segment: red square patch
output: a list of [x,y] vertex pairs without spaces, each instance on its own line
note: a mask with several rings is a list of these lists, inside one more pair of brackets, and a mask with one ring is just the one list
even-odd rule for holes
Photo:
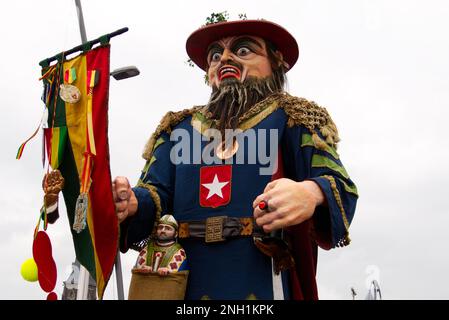
[[214,208],[228,204],[230,202],[231,192],[232,169],[232,165],[221,165],[217,166],[208,166],[200,168],[200,205],[203,207],[210,207]]

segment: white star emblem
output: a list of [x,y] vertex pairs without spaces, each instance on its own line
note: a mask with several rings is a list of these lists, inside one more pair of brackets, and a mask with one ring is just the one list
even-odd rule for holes
[[217,175],[216,173],[212,182],[213,183],[206,183],[202,184],[203,186],[209,190],[208,196],[207,196],[206,200],[208,199],[215,194],[222,198],[223,198],[222,192],[222,188],[228,184],[230,182],[219,182]]

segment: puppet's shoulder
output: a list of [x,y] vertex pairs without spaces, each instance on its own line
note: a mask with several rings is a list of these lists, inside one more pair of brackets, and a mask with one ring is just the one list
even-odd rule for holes
[[279,107],[283,109],[287,116],[287,127],[300,126],[304,126],[312,133],[316,133],[319,131],[326,141],[326,143],[335,148],[337,144],[340,141],[337,128],[326,108],[320,106],[315,102],[301,97],[297,97],[287,94],[283,94],[279,99],[278,103]]
[[195,106],[191,108],[178,111],[170,111],[165,114],[162,118],[158,126],[155,131],[151,136],[146,145],[142,157],[147,160],[151,159],[152,153],[158,140],[162,133],[166,132],[166,133],[170,134],[174,127],[187,118],[199,110],[202,106]]

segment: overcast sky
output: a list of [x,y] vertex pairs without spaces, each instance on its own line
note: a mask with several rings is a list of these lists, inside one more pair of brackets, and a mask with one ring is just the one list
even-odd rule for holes
[[[296,37],[300,48],[299,62],[289,73],[289,93],[315,101],[327,109],[338,126],[341,138],[339,153],[346,168],[359,189],[360,197],[350,232],[353,243],[345,248],[319,252],[317,277],[320,297],[324,299],[351,299],[350,288],[354,287],[360,300],[367,292],[366,281],[378,279],[385,299],[449,299],[449,258],[447,252],[449,216],[447,180],[449,176],[449,144],[447,136],[447,118],[449,114],[449,5],[447,1],[365,0],[225,1],[124,1],[84,0],[83,5],[88,38],[92,39],[126,26],[131,31],[112,39],[111,69],[135,64],[142,72],[139,77],[119,82],[111,80],[110,93],[109,132],[112,176],[123,175],[135,183],[144,164],[141,154],[144,144],[165,112],[206,103],[210,90],[204,83],[202,70],[186,66],[185,39],[213,12],[228,11],[232,19],[237,19],[239,13],[246,13],[249,18],[264,18],[281,24]],[[81,43],[74,0],[22,1],[3,2],[0,14],[1,50],[0,69],[3,75],[0,79],[1,134],[0,195],[2,214],[0,221],[0,299],[45,299],[46,295],[36,283],[25,282],[20,275],[20,267],[23,261],[31,257],[32,235],[42,201],[41,135],[28,144],[20,161],[15,160],[16,149],[36,128],[43,110],[39,61]],[[58,268],[58,281],[55,291],[61,296],[63,282],[70,273],[74,252],[67,219],[64,215],[47,230],[53,245],[53,255]],[[138,254],[133,252],[121,256],[126,297],[130,278],[130,270]],[[106,291],[105,299],[117,299],[114,275]]]

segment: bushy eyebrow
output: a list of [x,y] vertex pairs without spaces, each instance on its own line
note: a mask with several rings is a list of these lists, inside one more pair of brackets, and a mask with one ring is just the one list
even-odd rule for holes
[[[240,43],[243,42],[248,42],[257,46],[261,49],[263,49],[263,45],[258,41],[250,37],[246,36],[241,36],[232,41],[230,47],[234,47],[235,45]],[[216,49],[219,51],[223,51],[224,49],[222,45],[220,45],[218,41],[213,43],[208,47],[206,52],[209,54],[212,49]]]
[[248,42],[257,46],[261,49],[263,49],[263,45],[256,40],[252,38],[243,36],[238,38],[233,41],[231,47],[233,47],[237,44],[241,43],[242,42]]
[[217,49],[219,51],[223,51],[223,47],[216,42],[212,44],[207,48],[207,52],[208,56],[209,54],[213,49]]

